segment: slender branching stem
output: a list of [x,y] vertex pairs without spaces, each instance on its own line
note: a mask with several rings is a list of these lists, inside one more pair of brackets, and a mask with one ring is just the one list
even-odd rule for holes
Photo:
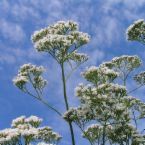
[[61,113],[46,101],[43,99],[41,98],[43,98],[40,91],[38,90],[37,89],[34,84],[32,78],[31,80],[31,76],[29,74],[28,72],[28,75],[30,82],[34,89],[37,95],[38,96],[34,95],[27,90],[27,88],[24,89],[24,92],[30,95],[34,98],[38,100],[50,109],[54,111],[60,116],[62,116]]
[[72,69],[68,75],[66,77],[66,81],[69,79],[72,74],[81,64],[80,62],[78,65],[77,65],[73,68]]
[[145,85],[141,85],[128,92],[128,94],[129,94],[135,91],[144,86]]
[[63,92],[65,104],[66,110],[69,110],[69,106],[68,101],[66,89],[66,82],[64,68],[64,63],[62,63],[61,66],[62,77],[63,87]]
[[[66,110],[69,110],[68,97],[67,96],[66,85],[66,81],[64,69],[64,63],[62,62],[60,66],[61,66],[62,77],[63,89],[64,98]],[[70,121],[68,122],[71,134],[72,145],[75,145],[75,141],[73,127],[71,122]]]
[[41,98],[41,99],[38,100],[41,102],[46,106],[57,113],[58,115],[62,117],[62,115],[58,110],[53,107],[45,100]]
[[106,121],[103,128],[103,136],[102,141],[102,145],[105,145],[105,141],[106,133]]
[[137,125],[137,120],[135,115],[135,111],[133,110],[132,109],[133,119],[137,130],[138,126]]
[[43,100],[41,96],[41,98],[38,96],[34,95],[31,93],[26,89],[22,91],[25,93],[26,93],[36,99],[42,103],[46,106],[53,111],[54,111],[60,116],[62,116],[62,114],[55,108],[46,101],[44,99]]

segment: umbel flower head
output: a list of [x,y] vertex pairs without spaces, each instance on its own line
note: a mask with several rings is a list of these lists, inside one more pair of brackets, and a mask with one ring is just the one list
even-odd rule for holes
[[113,99],[117,99],[127,95],[127,91],[125,87],[117,84],[109,83],[104,83],[106,84],[102,84],[97,87],[92,86],[88,84],[88,85],[79,84],[75,89],[76,96],[80,99],[81,103],[90,104],[90,105],[94,104],[98,102],[98,103],[106,101],[107,103],[107,101],[111,101],[112,100],[113,102]]
[[136,69],[141,66],[142,62],[140,58],[136,55],[131,56],[125,55],[123,55],[119,57],[114,57],[111,61],[105,62],[100,65],[100,67],[108,67],[110,69],[115,70],[113,71],[118,72],[118,77],[122,79],[123,80],[127,79],[127,78],[131,72],[135,70]]
[[76,51],[72,52],[69,58],[69,59],[79,63],[84,62],[88,60],[88,55],[83,53],[79,53],[75,50]]
[[94,142],[101,136],[102,136],[103,131],[103,127],[101,125],[97,124],[93,124],[88,127],[87,128],[83,133],[84,134],[82,134],[84,138],[88,138],[89,139],[93,142]]
[[108,82],[112,82],[119,74],[113,70],[108,68],[109,67],[101,67],[91,66],[91,67],[86,69],[85,71],[81,73],[82,75],[86,80],[91,82],[97,85],[102,84]]
[[87,123],[91,120],[93,120],[93,112],[89,109],[91,108],[85,107],[79,107],[77,108],[71,108],[66,112],[64,113],[63,117],[66,121],[70,122],[74,122],[80,127],[84,128]]
[[44,78],[43,80],[42,74],[44,71],[45,70],[43,66],[39,66],[33,65],[29,63],[28,64],[24,64],[24,65],[20,67],[18,74],[13,80],[14,84],[20,89],[24,90],[26,89],[26,85],[29,83],[31,83],[32,86],[36,89],[42,90],[45,86],[46,86],[47,82]]
[[42,120],[42,119],[36,116],[31,116],[27,118],[25,116],[21,116],[13,120],[11,125],[13,128],[17,128],[17,126],[24,124],[28,124],[32,126],[33,127],[37,127],[41,124]]
[[39,127],[42,121],[42,119],[36,116],[31,116],[27,118],[24,116],[20,116],[12,121],[12,125],[11,123],[12,128],[5,129],[0,131],[0,144],[3,145],[18,145],[23,142],[26,144],[31,144],[34,142],[43,142],[44,145],[52,145],[56,144],[60,141],[61,137],[58,133],[54,132],[51,128],[47,126],[43,127]]
[[144,71],[140,73],[135,75],[134,78],[134,79],[138,84],[145,85],[145,71]]
[[123,68],[125,72],[126,71],[131,71],[139,67],[142,63],[140,58],[136,55],[131,56],[125,55],[123,55],[119,57],[114,57],[111,61],[102,63],[100,66],[103,67],[105,66],[109,68],[119,72],[122,71]]
[[[53,56],[58,62],[63,62],[67,60],[72,58],[71,54],[81,46],[84,45],[89,42],[90,38],[90,36],[86,33],[80,32],[77,23],[72,21],[58,21],[57,23],[49,26],[45,28],[35,32],[32,36],[32,42],[34,43],[34,47],[35,47],[37,51],[43,52],[47,52]],[[79,58],[77,59],[80,60],[80,57],[76,57],[76,55],[75,54],[75,58]]]
[[126,32],[127,38],[128,40],[133,41],[138,41],[144,43],[145,41],[145,24],[144,19],[140,19],[136,21],[131,25],[129,26]]

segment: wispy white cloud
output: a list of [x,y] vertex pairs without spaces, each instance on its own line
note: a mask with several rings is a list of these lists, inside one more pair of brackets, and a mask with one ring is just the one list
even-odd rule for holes
[[96,44],[96,46],[103,47],[107,46],[108,47],[112,45],[113,43],[117,43],[119,41],[121,32],[121,25],[120,25],[118,20],[115,18],[113,18],[109,16],[107,16],[103,17],[93,28],[94,30],[94,34],[93,43],[97,43],[93,45],[95,46]]
[[0,30],[0,34],[1,34],[3,38],[7,39],[8,43],[10,41],[18,42],[20,42],[24,41],[25,35],[25,33],[21,26],[19,24],[8,21],[4,19],[0,19],[1,28]]
[[102,3],[102,8],[103,12],[102,10],[103,13],[110,14],[111,10],[114,16],[115,15],[117,19],[123,18],[124,20],[124,18],[132,20],[136,19],[141,16],[144,16],[144,12],[141,10],[144,6],[145,2],[144,0],[138,0],[140,1],[136,0],[104,0],[106,1]]
[[43,55],[36,52],[33,48],[29,48],[29,49],[19,47],[17,48],[8,46],[0,45],[0,54],[1,52],[0,59],[0,64],[3,66],[7,65],[10,66],[14,66],[15,69],[18,65],[22,65],[23,63],[27,63],[31,61],[43,60]]
[[21,20],[22,21],[32,18],[35,19],[33,18],[38,19],[40,18],[40,14],[32,7],[31,6],[18,4],[17,3],[13,5],[11,9],[12,14],[16,17],[17,20]]
[[0,3],[0,8],[1,6],[0,12],[7,13],[10,8],[10,4],[9,4],[8,0],[1,0]]

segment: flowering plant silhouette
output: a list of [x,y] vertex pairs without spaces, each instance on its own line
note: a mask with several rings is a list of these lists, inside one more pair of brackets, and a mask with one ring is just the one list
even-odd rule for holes
[[[103,63],[98,66],[90,66],[80,74],[86,81],[86,83],[80,83],[75,90],[75,94],[80,102],[79,107],[72,108],[68,101],[67,88],[67,80],[79,66],[88,60],[88,56],[86,54],[77,52],[81,47],[90,41],[90,36],[86,33],[80,32],[78,24],[72,21],[61,21],[35,32],[32,36],[32,41],[36,50],[39,52],[44,52],[49,54],[59,64],[61,71],[61,75],[63,87],[63,97],[64,99],[66,112],[60,112],[59,109],[50,104],[44,97],[44,89],[47,85],[47,80],[44,79],[43,74],[45,70],[43,66],[37,66],[29,63],[20,67],[18,74],[13,80],[14,84],[23,92],[33,97],[41,102],[67,122],[69,126],[71,138],[71,144],[76,145],[75,134],[73,127],[75,125],[79,127],[82,132],[82,137],[86,139],[92,145],[111,145],[115,144],[122,145],[141,145],[145,144],[144,128],[140,128],[140,123],[145,117],[145,103],[141,100],[132,96],[132,93],[145,85],[145,72],[141,72],[134,75],[137,69],[142,66],[142,62],[138,55],[134,55],[130,56],[124,55],[116,57],[109,61]],[[34,138],[41,139],[46,143],[50,143],[55,144],[59,142],[61,138],[61,136],[53,132],[50,128],[44,129],[46,134],[43,134],[43,129],[38,128],[41,119],[34,117],[27,118],[21,117],[12,122],[12,127],[19,128],[19,124],[23,129],[23,124],[26,125],[26,132],[22,130],[18,135],[16,131],[12,137],[14,137],[14,141],[18,142],[18,137],[22,136],[28,145]],[[145,38],[145,23],[143,19],[136,21],[128,28],[126,33],[128,41],[137,41],[144,44]],[[129,91],[128,85],[133,82],[136,82],[136,87]],[[66,73],[66,65],[70,65],[71,71]],[[28,130],[30,126],[33,127],[32,132]],[[7,134],[8,130],[4,130],[3,132]],[[3,138],[0,131],[0,139]],[[9,130],[13,133],[13,128]],[[8,145],[7,140],[4,144]],[[29,137],[27,138],[27,132]],[[35,122],[34,124],[30,121]]]

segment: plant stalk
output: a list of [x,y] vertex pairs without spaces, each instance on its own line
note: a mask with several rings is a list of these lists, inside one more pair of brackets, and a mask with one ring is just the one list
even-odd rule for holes
[[[66,82],[64,68],[64,63],[62,63],[61,66],[62,76],[63,90],[65,104],[66,110],[69,110],[69,106],[68,101],[66,87]],[[75,144],[74,132],[73,129],[72,122],[69,121],[68,123],[69,125],[71,135],[72,145],[76,145]]]

